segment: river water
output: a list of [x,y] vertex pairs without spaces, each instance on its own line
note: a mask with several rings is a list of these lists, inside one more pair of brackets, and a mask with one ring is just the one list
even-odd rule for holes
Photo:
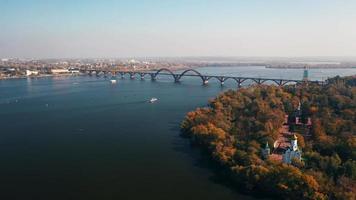
[[[181,83],[173,83],[172,77],[160,76],[157,81],[143,80],[118,79],[118,83],[113,85],[104,77],[75,76],[77,77],[58,77],[31,79],[0,80],[0,199],[77,199],[203,199],[207,200],[220,199],[254,199],[235,191],[220,182],[209,167],[209,163],[202,158],[198,150],[191,147],[186,139],[179,137],[179,124],[187,112],[207,103],[208,99],[227,89],[236,87],[236,83],[228,80],[223,88],[216,80],[211,80],[207,86],[202,86],[200,78],[188,77],[182,78]],[[303,73],[302,69],[266,69],[262,67],[208,67],[197,69],[204,74],[211,74],[245,76],[300,79]],[[310,79],[320,80],[329,76],[356,74],[356,69],[348,69],[328,70],[310,70]],[[146,101],[152,97],[158,97],[158,102],[151,104]]]

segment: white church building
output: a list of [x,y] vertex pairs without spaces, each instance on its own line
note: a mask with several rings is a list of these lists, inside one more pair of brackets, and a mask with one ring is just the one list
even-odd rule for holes
[[301,159],[302,152],[299,150],[297,142],[297,137],[294,133],[293,139],[291,141],[291,147],[290,147],[286,150],[282,156],[282,159],[283,163],[291,164],[291,163],[293,159],[294,158],[298,160],[302,160]]

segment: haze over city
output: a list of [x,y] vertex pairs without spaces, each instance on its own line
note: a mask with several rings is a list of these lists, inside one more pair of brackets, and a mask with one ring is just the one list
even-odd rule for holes
[[247,1],[237,0],[194,0],[168,1],[164,0],[140,1],[109,1],[59,0],[54,1],[34,0],[21,1],[17,0],[0,0],[1,9],[0,26],[0,57],[39,58],[138,57],[155,57],[204,56],[269,56],[288,57],[311,56],[356,56],[356,28],[355,24],[356,14],[356,1],[340,0],[305,0],[295,1],[277,0],[265,1],[251,0]]

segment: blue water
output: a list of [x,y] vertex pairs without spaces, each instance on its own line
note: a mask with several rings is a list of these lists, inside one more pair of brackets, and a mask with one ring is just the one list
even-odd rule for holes
[[[173,83],[171,77],[160,76],[157,81],[143,80],[118,79],[118,84],[112,85],[108,78],[100,77],[78,76],[29,79],[1,80],[0,86],[0,199],[148,199],[252,199],[233,190],[217,180],[208,163],[201,156],[198,150],[191,148],[187,140],[179,136],[179,125],[185,114],[199,106],[204,106],[210,98],[229,88],[235,89],[237,84],[229,80],[223,88],[215,80],[211,80],[208,86],[202,86],[200,78],[184,77],[181,83]],[[302,70],[279,70],[256,67],[236,68],[230,67],[197,69],[204,74],[210,74],[294,78],[303,76]],[[345,75],[356,74],[356,70],[343,70],[334,70],[310,71],[311,79],[318,79],[336,74]],[[146,101],[153,97],[158,97],[158,102],[151,104]]]

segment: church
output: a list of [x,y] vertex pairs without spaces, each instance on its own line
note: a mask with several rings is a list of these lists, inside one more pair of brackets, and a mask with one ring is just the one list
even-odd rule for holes
[[283,163],[291,164],[293,159],[301,160],[301,156],[302,152],[299,150],[297,142],[297,137],[294,133],[293,139],[291,141],[291,147],[290,147],[286,150],[282,156],[282,159]]
[[263,159],[269,159],[281,162],[288,164],[292,163],[293,159],[302,160],[302,151],[299,149],[297,139],[298,141],[296,134],[291,131],[291,126],[295,127],[306,131],[301,131],[303,136],[306,137],[310,136],[309,132],[312,125],[311,119],[308,115],[303,117],[302,109],[302,105],[300,101],[296,110],[290,115],[292,116],[286,115],[285,116],[284,122],[282,126],[279,130],[279,134],[277,139],[274,142],[272,152],[267,141],[265,147],[261,149],[261,152]]
[[[278,160],[282,162],[287,164],[291,164],[293,159],[296,159],[300,161],[302,158],[302,153],[298,146],[297,141],[297,135],[296,137],[295,133],[290,141],[290,144],[288,144],[282,155],[277,153],[272,153],[271,155],[271,150],[267,142],[264,148],[261,150],[262,156],[264,159],[268,159],[269,158],[274,160]],[[273,150],[276,151],[276,149]]]

